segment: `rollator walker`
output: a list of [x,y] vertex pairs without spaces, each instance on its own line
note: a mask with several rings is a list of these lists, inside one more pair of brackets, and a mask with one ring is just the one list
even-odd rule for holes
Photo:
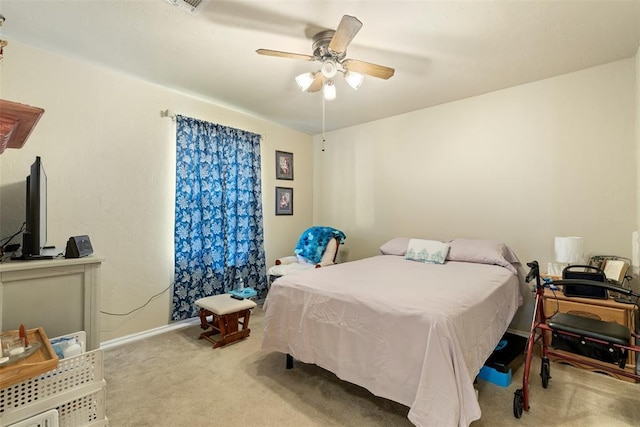
[[[526,348],[522,387],[514,392],[513,405],[513,413],[516,418],[521,418],[523,410],[529,411],[529,376],[535,342],[541,340],[541,368],[540,373],[543,388],[547,389],[550,377],[550,357],[576,362],[595,368],[600,371],[640,380],[638,373],[624,370],[630,351],[634,356],[640,352],[640,346],[634,344],[640,343],[638,334],[619,324],[580,316],[568,313],[557,313],[547,318],[544,309],[544,289],[549,288],[560,293],[557,287],[562,286],[577,287],[614,292],[625,296],[628,302],[635,306],[634,313],[637,313],[640,295],[628,289],[603,281],[580,279],[568,279],[549,281],[541,280],[538,261],[526,263],[531,268],[526,277],[527,284],[535,279],[535,301],[534,312]],[[554,350],[562,350],[570,353],[560,353]],[[579,354],[581,358],[573,357],[572,354]]]

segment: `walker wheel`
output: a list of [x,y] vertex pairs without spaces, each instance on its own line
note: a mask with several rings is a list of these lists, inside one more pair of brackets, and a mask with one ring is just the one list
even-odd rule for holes
[[550,376],[550,367],[549,360],[547,359],[542,361],[541,367],[541,371],[540,375],[542,379],[542,387],[546,389],[548,387]]
[[513,413],[515,417],[515,418],[519,419],[521,418],[524,407],[523,396],[523,389],[517,389],[514,394],[513,405]]

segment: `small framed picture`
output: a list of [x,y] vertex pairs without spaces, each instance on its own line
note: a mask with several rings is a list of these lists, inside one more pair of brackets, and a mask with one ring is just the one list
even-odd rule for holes
[[280,151],[276,151],[276,179],[293,180],[293,153]]
[[276,187],[276,207],[275,211],[276,215],[293,215],[293,188],[283,187]]

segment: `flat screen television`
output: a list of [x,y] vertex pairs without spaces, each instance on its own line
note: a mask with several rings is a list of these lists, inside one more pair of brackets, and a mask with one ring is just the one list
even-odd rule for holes
[[47,177],[40,157],[38,155],[30,168],[30,173],[26,179],[26,205],[25,230],[23,234],[22,255],[19,259],[27,260],[42,259],[49,259],[53,257],[42,255],[42,249],[46,246],[47,236]]

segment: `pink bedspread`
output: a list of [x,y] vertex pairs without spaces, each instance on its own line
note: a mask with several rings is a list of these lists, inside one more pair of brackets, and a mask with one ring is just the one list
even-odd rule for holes
[[440,265],[417,263],[398,256],[377,256],[366,259],[292,274],[277,279],[272,285],[265,303],[264,350],[288,353],[302,362],[316,364],[334,373],[340,378],[366,388],[375,395],[395,401],[410,407],[408,417],[416,426],[466,426],[481,416],[473,385],[474,379],[506,330],[521,301],[517,276],[505,268],[493,265],[453,262]]

